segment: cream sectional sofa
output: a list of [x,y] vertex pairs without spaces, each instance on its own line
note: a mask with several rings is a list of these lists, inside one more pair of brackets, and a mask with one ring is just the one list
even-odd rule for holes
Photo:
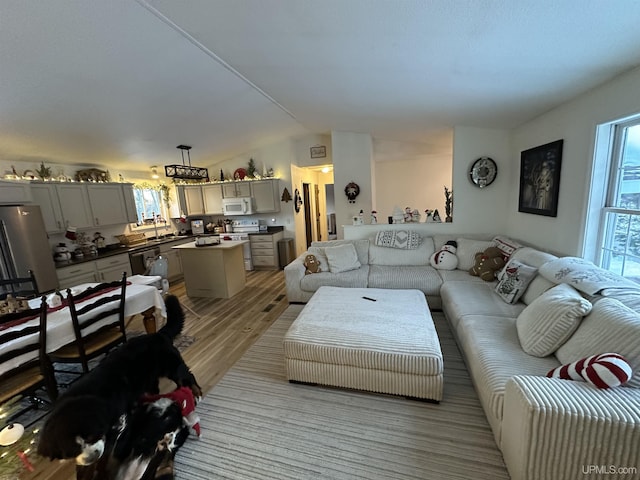
[[[306,302],[320,286],[395,288],[419,289],[424,293],[432,310],[442,309],[455,335],[495,438],[513,480],[556,480],[582,478],[640,478],[640,333],[640,293],[621,290],[618,297],[636,310],[629,309],[610,296],[578,294],[573,287],[555,288],[559,280],[537,273],[517,303],[507,304],[495,291],[496,282],[485,282],[468,274],[466,270],[476,248],[482,250],[492,236],[458,235],[460,269],[450,271],[436,270],[429,265],[429,256],[452,236],[423,237],[420,249],[411,252],[376,246],[373,238],[316,243],[284,269],[289,302]],[[546,356],[532,356],[523,350],[519,320],[544,308],[548,296],[557,291],[565,291],[593,307],[566,339],[554,339],[560,346]],[[586,383],[545,377],[548,371],[575,359],[579,352],[598,354],[612,351],[625,354],[637,377],[624,386],[603,390]],[[310,252],[324,260],[323,248],[353,242],[361,266],[355,270],[341,273],[323,272],[305,276],[304,258]],[[531,247],[521,247],[510,257],[537,269],[559,258]]]

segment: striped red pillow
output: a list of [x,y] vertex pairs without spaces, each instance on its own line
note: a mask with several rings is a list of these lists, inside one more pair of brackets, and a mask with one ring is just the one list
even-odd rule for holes
[[632,377],[632,371],[630,366],[623,356],[615,353],[606,353],[602,354],[590,356],[556,368],[547,373],[547,377],[575,380],[583,380],[598,388],[603,389],[615,387],[625,383]]

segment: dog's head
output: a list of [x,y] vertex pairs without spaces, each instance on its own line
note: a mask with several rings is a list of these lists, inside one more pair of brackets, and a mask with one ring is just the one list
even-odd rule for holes
[[74,459],[78,465],[90,465],[100,459],[104,452],[107,439],[114,422],[107,402],[97,397],[89,395],[75,397],[63,398],[58,402],[46,421],[39,435],[38,450],[39,454],[50,459]]

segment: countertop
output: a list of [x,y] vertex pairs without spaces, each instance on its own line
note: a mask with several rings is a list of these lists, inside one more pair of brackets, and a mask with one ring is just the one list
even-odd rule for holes
[[[148,239],[146,243],[133,246],[127,246],[115,244],[104,249],[100,249],[97,255],[90,255],[77,259],[75,258],[67,261],[59,262],[55,262],[56,269],[88,262],[107,257],[152,249],[160,245],[164,245],[169,244],[186,239],[197,237],[199,235],[168,235],[157,239]],[[279,232],[284,230],[284,226],[269,226],[266,232],[249,233],[249,235],[267,235]],[[220,245],[229,244],[237,244],[245,242],[224,242]],[[205,247],[196,247],[199,249]]]
[[208,250],[224,250],[234,248],[242,245],[248,243],[245,239],[240,241],[225,241],[218,244],[206,245],[199,246],[195,244],[195,241],[193,242],[182,244],[171,248],[176,249],[181,249]]

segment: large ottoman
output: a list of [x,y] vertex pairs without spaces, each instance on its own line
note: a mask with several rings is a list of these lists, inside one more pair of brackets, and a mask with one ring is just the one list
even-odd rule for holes
[[346,288],[322,286],[315,293],[285,335],[283,343],[286,373],[289,381],[321,384],[440,401],[443,393],[443,360],[438,337],[423,293],[418,290],[407,290],[364,288]]

